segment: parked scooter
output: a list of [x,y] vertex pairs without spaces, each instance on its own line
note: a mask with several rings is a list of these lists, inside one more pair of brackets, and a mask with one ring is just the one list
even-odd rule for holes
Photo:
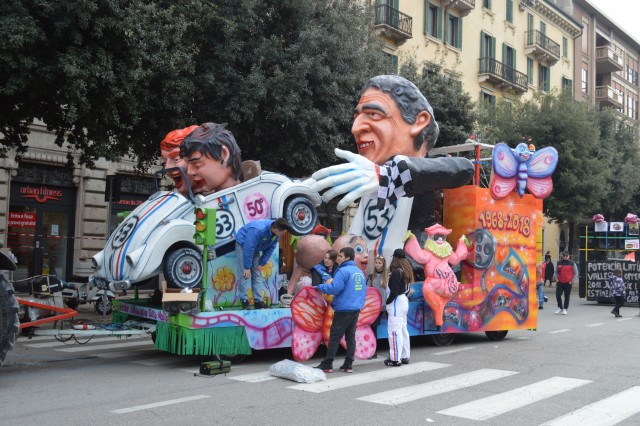
[[108,283],[90,277],[87,283],[70,283],[71,288],[63,289],[62,293],[67,307],[75,310],[80,304],[89,303],[93,303],[97,313],[101,315],[109,315],[112,311],[112,302],[115,297],[114,293],[108,289]]

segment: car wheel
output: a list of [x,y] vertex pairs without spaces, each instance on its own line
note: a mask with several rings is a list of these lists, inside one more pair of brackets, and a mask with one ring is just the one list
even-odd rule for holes
[[112,302],[113,298],[111,297],[106,297],[106,303],[104,299],[101,295],[97,300],[94,301],[94,307],[96,312],[100,315],[110,315],[112,312]]
[[442,333],[438,334],[433,334],[429,335],[430,338],[433,345],[438,346],[449,346],[455,339],[455,334],[453,333]]
[[203,269],[202,256],[196,249],[187,247],[174,250],[168,253],[163,264],[163,271],[168,287],[177,288],[194,288],[200,286],[202,279]]
[[305,235],[310,233],[316,226],[318,217],[317,211],[314,205],[306,198],[301,196],[297,196],[287,201],[284,210],[284,218],[292,225],[292,233],[295,235]]
[[14,348],[16,339],[20,332],[18,314],[19,308],[12,284],[0,273],[0,366],[3,365],[8,351]]
[[508,333],[508,330],[501,330],[499,331],[486,331],[485,333],[489,340],[494,341],[500,341],[504,339]]

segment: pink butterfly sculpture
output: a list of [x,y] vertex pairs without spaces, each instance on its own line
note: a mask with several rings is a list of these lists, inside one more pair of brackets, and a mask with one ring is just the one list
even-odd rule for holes
[[525,188],[535,197],[541,199],[548,197],[553,189],[551,175],[557,166],[558,154],[555,148],[546,147],[532,153],[526,143],[520,143],[513,152],[505,143],[499,143],[493,149],[493,167],[494,173],[491,180],[490,188],[493,199],[505,198],[509,193],[515,190],[520,197],[524,196]]
[[[308,360],[314,355],[323,340],[328,346],[331,325],[333,320],[334,312],[321,293],[312,286],[303,288],[294,298],[291,304],[291,312],[294,325],[292,337],[292,352],[295,360],[300,361]],[[376,352],[376,338],[370,326],[379,314],[382,302],[380,294],[376,289],[369,287],[367,291],[364,309],[360,313],[357,324],[356,335],[356,346],[355,359],[368,359]],[[344,338],[340,342],[346,349],[346,342]]]
[[637,223],[638,221],[638,216],[632,213],[628,213],[625,218],[625,222],[628,223]]

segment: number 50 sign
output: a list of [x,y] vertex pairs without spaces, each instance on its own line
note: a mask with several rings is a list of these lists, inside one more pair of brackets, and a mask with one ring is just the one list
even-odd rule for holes
[[267,200],[263,195],[259,193],[255,193],[245,198],[243,202],[243,212],[245,216],[249,221],[262,219],[266,219],[270,217],[270,207]]

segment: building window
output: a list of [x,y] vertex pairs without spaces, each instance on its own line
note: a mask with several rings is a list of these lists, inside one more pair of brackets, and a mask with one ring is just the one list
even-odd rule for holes
[[389,62],[389,70],[390,74],[397,74],[398,72],[398,57],[399,56],[395,55],[388,54]]
[[581,88],[583,93],[587,94],[588,92],[588,70],[583,68],[581,74]]
[[573,93],[572,82],[572,80],[564,77],[562,79],[562,90],[564,93],[571,94]]
[[568,58],[568,39],[565,37],[563,37],[563,47],[562,54],[563,58]]
[[533,59],[529,58],[527,58],[527,81],[529,85],[533,85],[534,83],[534,75],[533,77],[534,69],[534,63]]
[[483,0],[483,7],[487,9],[491,10],[491,0]]
[[442,31],[441,27],[442,17],[442,9],[435,5],[431,4],[427,1],[425,4],[425,34],[438,39],[442,39]]
[[513,23],[513,0],[506,0],[506,20],[511,23]]
[[445,42],[450,45],[458,49],[462,49],[462,19],[458,17],[451,15],[446,14],[446,38]]
[[626,80],[632,84],[638,86],[638,61],[628,56],[627,55],[626,76]]
[[481,99],[483,106],[487,106],[492,109],[495,108],[496,102],[496,98],[495,96],[483,91],[481,91]]
[[635,120],[638,120],[638,100],[633,97],[632,96],[632,95],[627,94],[626,97],[626,115],[631,118]]
[[539,64],[538,77],[538,87],[540,91],[549,92],[550,90],[550,68]]

